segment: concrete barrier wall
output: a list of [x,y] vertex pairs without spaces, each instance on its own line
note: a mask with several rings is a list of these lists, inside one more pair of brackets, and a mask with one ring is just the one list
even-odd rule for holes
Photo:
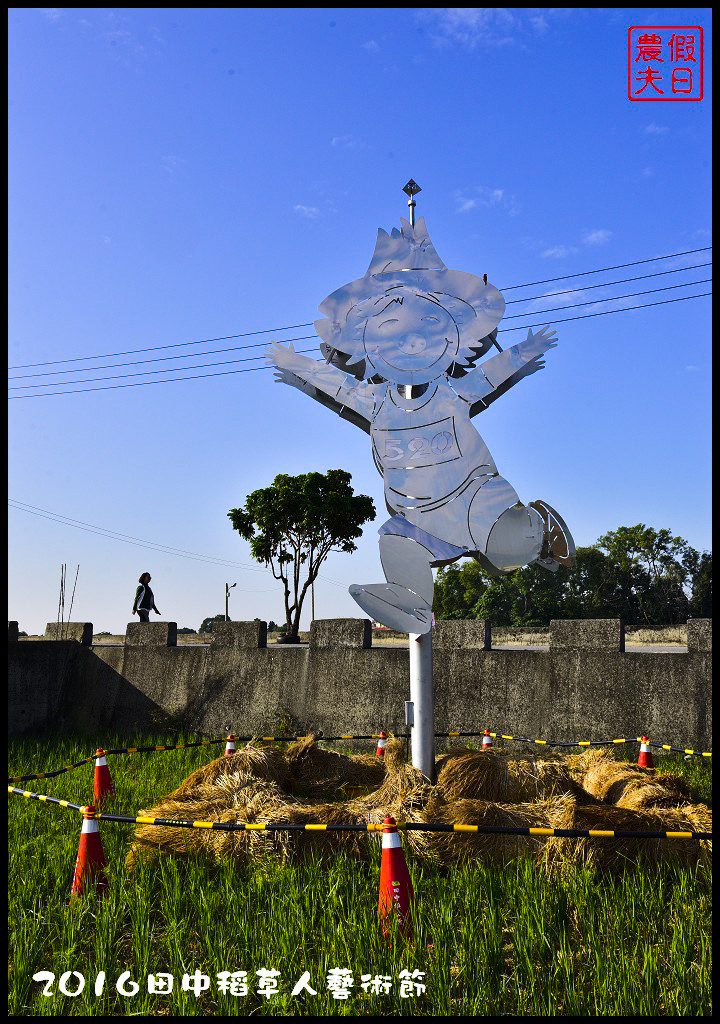
[[[70,639],[9,642],[9,734],[48,731],[79,731],[99,739],[110,730],[175,728],[220,736],[228,727],[241,735],[323,730],[326,734],[378,732],[381,727],[404,733],[404,702],[409,696],[408,649],[373,647],[367,620],[326,620],[312,624],[309,646],[267,646],[264,623],[228,623],[207,647],[175,647],[175,624],[149,623],[147,637],[138,634],[143,624],[133,623],[122,647],[91,647]],[[549,739],[601,739],[646,734],[664,741],[706,749],[711,748],[711,620],[692,620],[686,653],[626,653],[619,620],[583,620],[550,624],[548,651],[490,649],[490,624],[473,620],[436,623],[434,639],[436,731],[489,729]]]

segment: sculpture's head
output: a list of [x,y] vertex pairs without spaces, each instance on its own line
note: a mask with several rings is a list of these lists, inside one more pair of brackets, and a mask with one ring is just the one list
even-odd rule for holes
[[378,376],[398,384],[423,384],[446,374],[457,376],[491,347],[491,336],[503,314],[505,303],[499,291],[473,275],[447,269],[437,255],[426,231],[424,222],[421,218],[413,229],[405,220],[401,231],[394,229],[391,236],[380,229],[373,259],[365,277],[349,284],[330,295],[319,307],[329,318],[316,321],[315,326],[323,341],[320,350],[337,366],[361,379]]

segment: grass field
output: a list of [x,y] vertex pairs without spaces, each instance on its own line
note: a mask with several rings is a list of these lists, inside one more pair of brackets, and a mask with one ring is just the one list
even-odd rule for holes
[[[689,871],[668,865],[653,875],[633,870],[618,878],[602,877],[582,867],[549,877],[527,859],[502,866],[480,863],[451,868],[421,868],[409,859],[417,900],[415,943],[409,947],[382,944],[377,917],[380,852],[369,867],[339,855],[327,864],[310,861],[283,866],[267,860],[242,870],[232,863],[160,858],[129,873],[124,864],[134,826],[109,823],[100,824],[110,886],[107,896],[68,900],[82,823],[78,812],[9,796],[9,1014],[14,1015],[478,1015],[681,1016],[710,1014],[711,874],[706,868]],[[118,796],[106,810],[133,814],[167,794],[223,748],[204,748],[114,757],[110,763]],[[10,748],[11,776],[56,768],[91,753],[96,743],[66,738],[49,741],[12,741]],[[92,799],[93,765],[60,776],[16,785],[84,805]],[[699,800],[711,802],[710,765],[666,756],[660,766],[686,776]],[[247,971],[248,996],[220,993],[216,975],[223,971]],[[354,983],[346,1000],[334,998],[326,982],[329,971],[349,969]],[[75,998],[58,992],[59,976],[71,970],[85,976],[85,990]],[[168,995],[148,995],[147,975],[161,972],[174,975],[174,991]],[[107,747],[183,741],[171,736],[105,737]],[[401,998],[399,973],[421,971],[426,992]],[[257,994],[259,969],[278,970],[278,992],[268,998]],[[362,990],[361,975],[389,977],[391,992],[376,995]],[[181,991],[182,978],[198,970],[210,980],[206,992]],[[141,986],[136,996],[118,995],[115,982],[126,971]],[[49,997],[31,976],[42,970],[55,974]],[[290,993],[305,971],[317,995]],[[98,972],[107,974],[103,992],[94,994]],[[69,992],[79,984],[75,976],[68,981]]]

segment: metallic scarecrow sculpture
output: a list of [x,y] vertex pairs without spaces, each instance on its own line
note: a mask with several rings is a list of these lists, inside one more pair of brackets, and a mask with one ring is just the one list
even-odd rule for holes
[[[501,476],[488,449],[470,420],[518,381],[544,368],[544,354],[556,345],[555,333],[544,328],[504,352],[496,342],[496,329],[506,305],[498,289],[473,275],[448,269],[438,257],[421,217],[415,225],[403,220],[401,230],[379,231],[373,258],[365,276],[333,292],[318,308],[327,318],[315,322],[325,362],[301,356],[290,346],[271,345],[265,356],[277,367],[276,379],[302,391],[371,434],[374,461],[384,480],[386,504],[392,517],[380,529],[380,556],[387,583],[350,586],[350,594],[368,615],[393,629],[421,635],[430,631],[434,583],[431,569],[471,555],[496,576],[534,562],[551,571],[574,561],[574,542],[562,518],[543,500],[524,505],[510,483]],[[499,352],[475,366],[494,346]]]

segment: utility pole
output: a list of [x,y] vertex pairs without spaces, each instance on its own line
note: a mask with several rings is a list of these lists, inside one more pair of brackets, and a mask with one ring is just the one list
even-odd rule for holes
[[236,583],[231,584],[225,583],[225,621],[230,621],[229,616],[228,608],[229,598],[229,590],[236,586]]

